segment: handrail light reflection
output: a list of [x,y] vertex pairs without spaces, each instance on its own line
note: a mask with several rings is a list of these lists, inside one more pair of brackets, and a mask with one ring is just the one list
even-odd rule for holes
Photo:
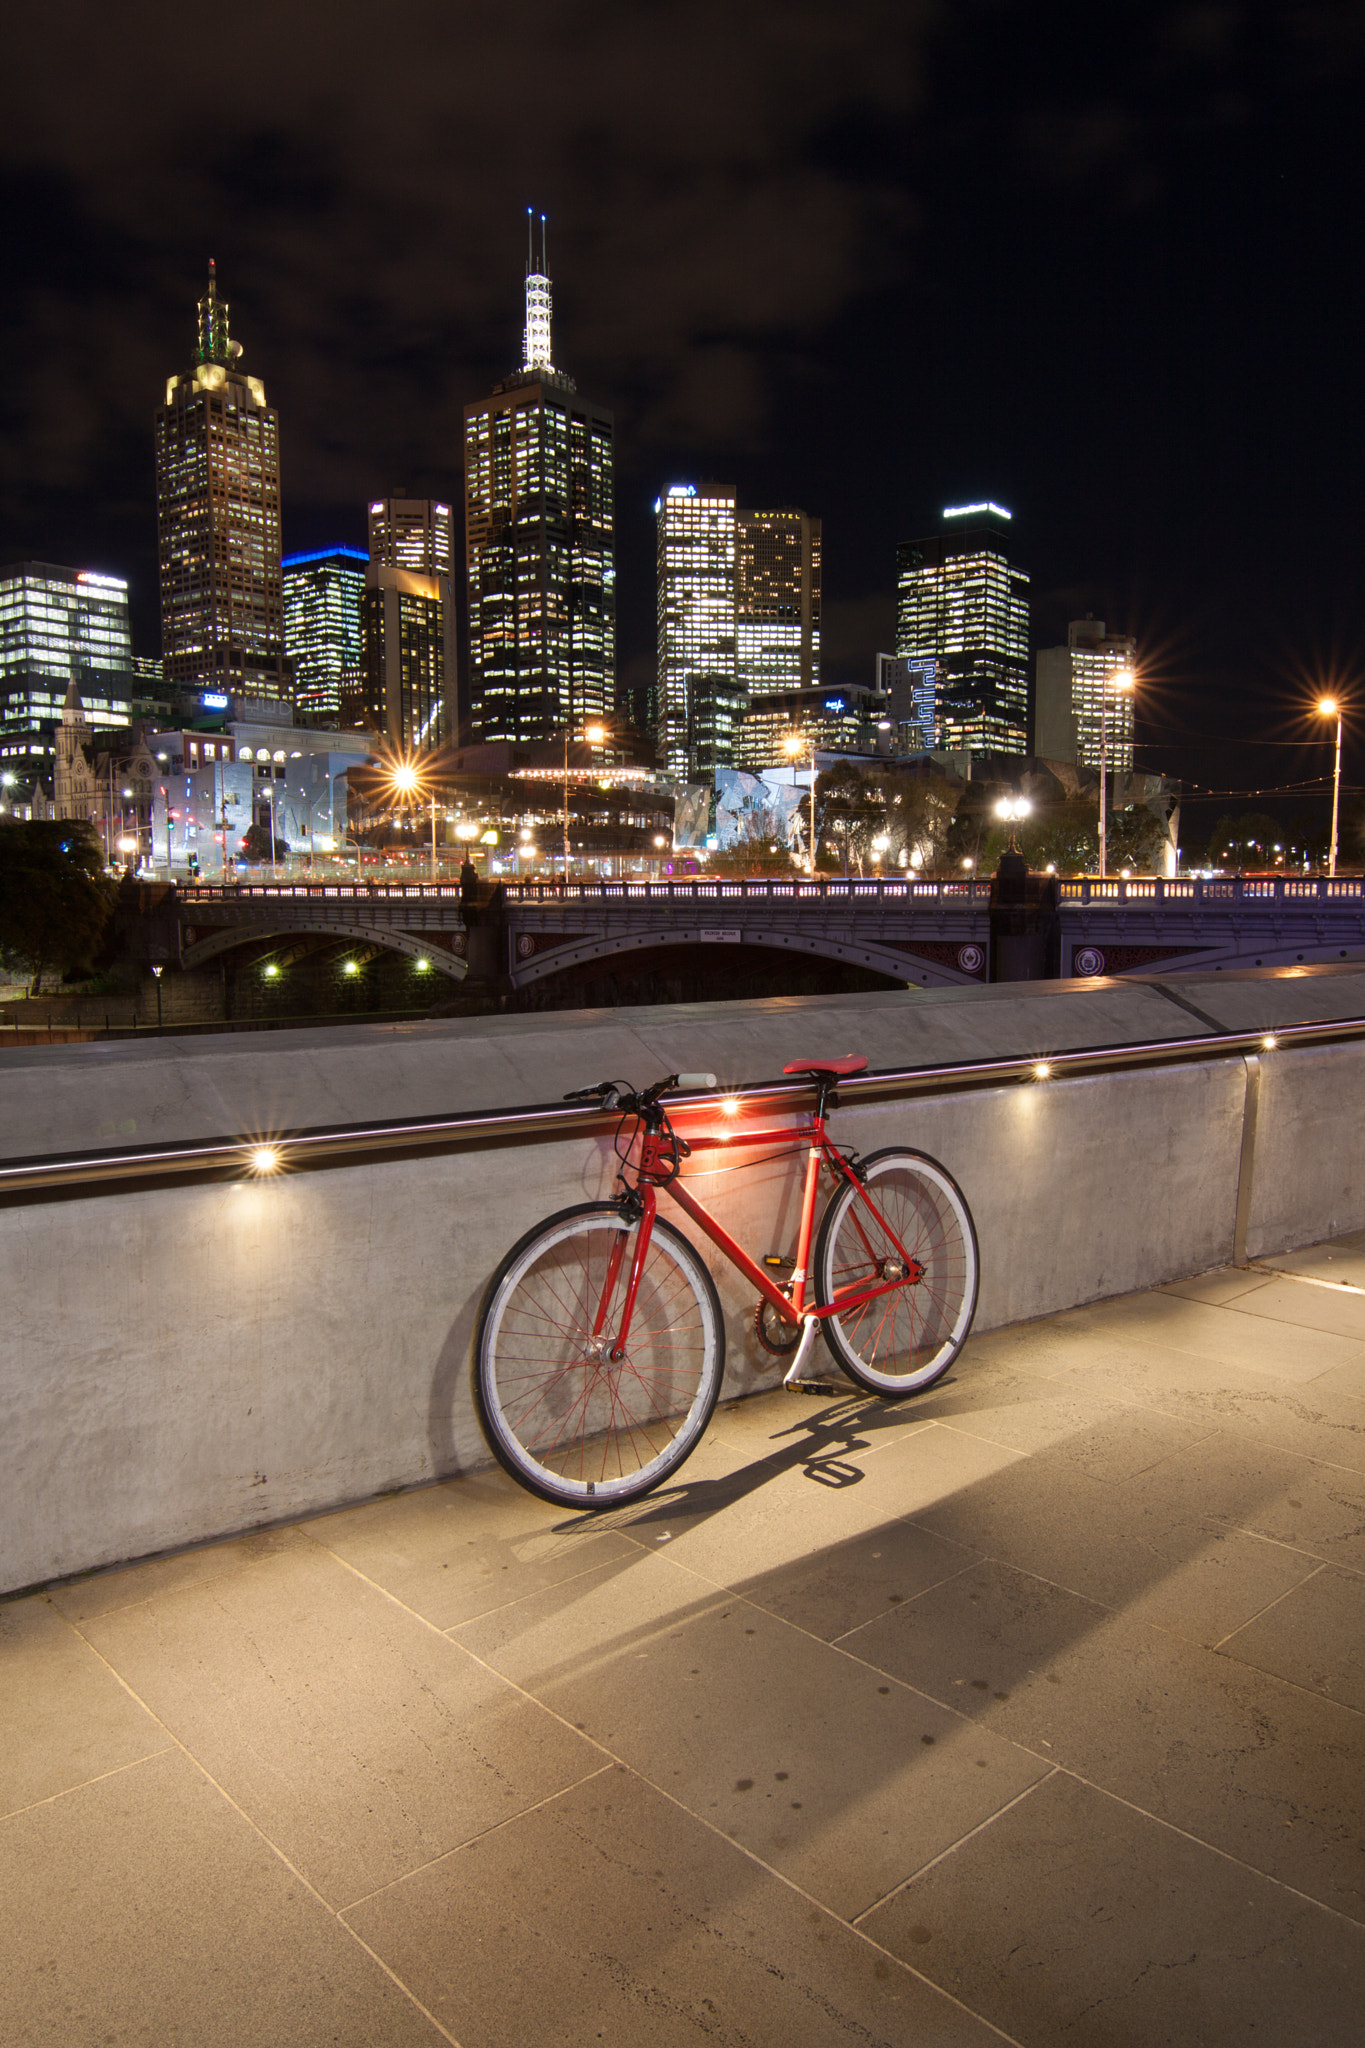
[[259,1175],[271,1174],[279,1170],[282,1163],[280,1151],[272,1146],[260,1146],[252,1149],[249,1155],[249,1161],[252,1171]]
[[1034,1064],[1033,1070],[1034,1078],[1040,1081],[1048,1079],[1052,1071],[1051,1064],[1046,1061],[1041,1061]]

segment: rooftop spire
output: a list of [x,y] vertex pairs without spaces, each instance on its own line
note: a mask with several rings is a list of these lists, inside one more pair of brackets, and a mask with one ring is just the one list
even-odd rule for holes
[[196,356],[197,362],[214,362],[226,365],[240,352],[240,348],[231,342],[229,336],[229,309],[227,303],[219,300],[217,294],[215,261],[210,257],[208,268],[209,274],[206,292],[198,302],[198,338]]
[[533,209],[527,207],[528,241],[523,369],[529,371],[538,369],[553,370],[551,347],[551,326],[552,304],[547,262],[546,215],[540,214],[541,246],[540,269],[535,268]]

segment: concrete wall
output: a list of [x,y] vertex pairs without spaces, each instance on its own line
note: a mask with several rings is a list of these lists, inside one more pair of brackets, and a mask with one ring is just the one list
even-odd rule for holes
[[[486,1278],[510,1243],[541,1214],[609,1192],[615,1163],[606,1144],[554,1141],[327,1170],[248,1185],[174,1186],[0,1209],[0,1288],[7,1306],[0,1366],[0,1590],[20,1586],[339,1503],[487,1461],[468,1398],[469,1339]],[[567,1087],[616,1073],[641,1083],[669,1067],[712,1067],[730,1082],[770,1077],[789,1059],[861,1049],[876,1067],[1200,1033],[1201,1025],[1152,986],[1113,983],[648,1011],[274,1035],[264,1038],[45,1048],[6,1054],[0,1064],[0,1157],[175,1137],[274,1132],[321,1122],[554,1100]],[[905,1142],[943,1159],[960,1181],[978,1223],[983,1265],[980,1329],[1202,1270],[1231,1258],[1247,1082],[1242,1059],[1220,1060],[837,1112],[837,1134],[862,1149]],[[1365,1044],[1264,1056],[1248,1249],[1264,1253],[1365,1224],[1365,1186],[1355,1142],[1365,1094]],[[1221,1022],[1220,1002],[1265,1028],[1300,1016],[1365,1014],[1365,975],[1182,979],[1180,991]],[[784,1163],[700,1191],[758,1251],[785,1248],[797,1190]],[[751,1335],[752,1299],[717,1270],[729,1325],[729,1391],[748,1392],[777,1376]]]

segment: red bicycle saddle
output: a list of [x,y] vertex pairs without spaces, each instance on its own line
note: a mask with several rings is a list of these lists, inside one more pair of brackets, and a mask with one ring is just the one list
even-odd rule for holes
[[849,1055],[841,1058],[812,1061],[800,1061],[786,1065],[783,1070],[785,1075],[850,1076],[866,1070],[867,1062],[864,1057]]

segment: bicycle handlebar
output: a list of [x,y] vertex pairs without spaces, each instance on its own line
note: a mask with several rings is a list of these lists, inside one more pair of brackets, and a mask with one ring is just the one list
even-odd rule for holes
[[562,1099],[567,1102],[599,1100],[604,1108],[622,1106],[629,1109],[643,1106],[652,1107],[664,1093],[676,1088],[692,1091],[713,1090],[717,1085],[717,1077],[709,1071],[667,1075],[643,1093],[637,1094],[621,1081],[607,1081],[566,1093]]

